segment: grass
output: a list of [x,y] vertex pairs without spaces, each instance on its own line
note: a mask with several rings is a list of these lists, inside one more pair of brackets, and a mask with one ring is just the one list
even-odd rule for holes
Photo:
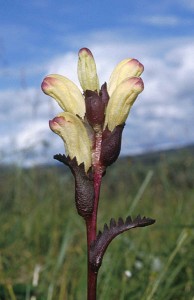
[[[98,222],[100,228],[113,217],[126,217],[130,214],[134,217],[138,214],[145,215],[156,219],[156,224],[146,228],[138,228],[125,233],[115,239],[109,247],[105,256],[100,270],[98,284],[98,299],[103,300],[165,300],[194,300],[194,262],[193,258],[194,234],[194,161],[193,147],[181,150],[157,153],[133,158],[122,158],[109,168],[103,181]],[[53,167],[36,167],[29,169],[22,169],[15,166],[6,167],[2,165],[0,175],[0,296],[1,300],[29,299],[46,300],[78,300],[86,299],[86,248],[85,226],[83,220],[77,215],[74,203],[74,185],[73,178],[68,170],[60,165]]]

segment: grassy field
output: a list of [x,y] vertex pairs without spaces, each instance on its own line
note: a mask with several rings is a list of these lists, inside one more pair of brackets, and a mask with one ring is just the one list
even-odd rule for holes
[[[98,225],[99,229],[103,228],[104,223],[113,218],[142,215],[156,219],[156,223],[150,227],[134,229],[123,234],[114,240],[108,249],[99,273],[98,288],[98,300],[194,300],[194,164],[194,147],[181,150],[157,153],[131,158],[122,158],[109,168],[103,181],[99,211]],[[15,167],[1,167],[0,178],[0,299],[13,300],[28,299],[47,300],[86,300],[86,250],[85,225],[82,219],[76,213],[74,202],[74,185],[73,178],[68,169],[59,164],[55,167],[37,167],[29,169],[23,169]]]

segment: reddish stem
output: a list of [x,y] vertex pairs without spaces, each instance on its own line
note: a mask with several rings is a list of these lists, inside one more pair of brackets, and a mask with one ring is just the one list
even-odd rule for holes
[[87,300],[96,300],[96,296],[97,280],[97,273],[95,273],[92,269],[90,262],[90,247],[91,243],[94,238],[94,228],[95,228],[92,217],[90,219],[86,220],[87,234],[87,247],[88,271],[87,290]]
[[93,160],[94,182],[94,190],[95,194],[94,205],[93,213],[86,220],[87,236],[87,240],[88,272],[88,277],[87,296],[87,300],[96,300],[97,278],[98,272],[94,271],[90,263],[90,248],[91,244],[96,238],[97,216],[99,199],[101,183],[103,170],[101,165],[100,162],[101,144],[102,140],[102,134],[103,133],[99,132],[95,134],[95,146],[93,154]]

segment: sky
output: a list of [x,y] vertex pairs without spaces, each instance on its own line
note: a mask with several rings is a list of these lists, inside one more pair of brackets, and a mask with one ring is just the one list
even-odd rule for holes
[[185,146],[194,143],[193,119],[194,115],[194,0],[153,0],[131,1],[127,0],[79,1],[61,1],[42,0],[24,1],[0,0],[1,5],[0,18],[0,163],[6,163],[15,162],[20,164],[31,165],[38,163],[52,163],[52,156],[56,153],[64,153],[63,141],[49,129],[48,120],[53,118],[61,111],[54,100],[42,93],[40,86],[43,79],[46,75],[53,73],[64,75],[79,85],[77,77],[77,54],[80,48],[87,47],[91,50],[95,58],[99,77],[101,84],[108,81],[112,71],[118,62],[125,58],[137,58],[144,66],[145,70],[142,76],[145,88],[135,103],[127,120],[123,136],[122,149],[121,155],[132,155],[146,152]]

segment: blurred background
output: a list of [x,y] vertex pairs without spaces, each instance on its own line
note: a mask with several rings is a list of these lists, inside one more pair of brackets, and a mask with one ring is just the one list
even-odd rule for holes
[[134,154],[161,149],[184,146],[194,142],[193,118],[194,112],[194,87],[193,83],[194,65],[193,55],[194,51],[194,5],[193,1],[166,0],[157,2],[143,0],[139,2],[118,1],[83,1],[79,3],[75,1],[60,1],[56,2],[43,0],[37,1],[11,1],[1,2],[0,23],[0,101],[1,105],[0,126],[1,141],[0,148],[0,158],[2,162],[22,162],[28,165],[49,162],[53,152],[63,151],[63,144],[48,128],[48,120],[56,115],[60,110],[55,103],[41,92],[40,85],[44,77],[51,73],[63,74],[78,84],[77,75],[77,54],[80,48],[87,47],[94,53],[101,85],[108,80],[111,73],[116,64],[121,60],[128,57],[137,59],[144,64],[145,70],[142,76],[145,83],[145,90],[138,99],[133,108],[125,130],[122,150],[122,154]]
[[64,75],[79,85],[77,77],[77,54],[80,48],[88,47],[94,55],[101,84],[108,80],[113,69],[119,61],[125,58],[136,58],[144,64],[145,70],[142,76],[145,85],[145,89],[133,106],[124,131],[121,158],[107,173],[102,192],[99,221],[101,227],[112,217],[126,216],[126,213],[135,216],[139,213],[158,219],[156,224],[149,228],[139,229],[134,233],[126,233],[111,245],[100,272],[99,285],[100,299],[140,299],[144,294],[145,300],[158,299],[194,299],[194,269],[192,253],[193,240],[194,148],[194,130],[193,126],[194,108],[194,0],[130,1],[126,0],[82,1],[43,0],[23,1],[1,1],[0,18],[0,188],[0,220],[1,226],[0,249],[0,299],[84,299],[85,295],[85,275],[79,276],[80,272],[85,273],[85,230],[83,222],[76,215],[73,199],[73,180],[69,172],[60,168],[52,158],[55,153],[64,152],[63,142],[51,132],[48,126],[48,120],[56,116],[60,109],[52,99],[42,93],[40,86],[43,79],[47,74],[56,73]]

